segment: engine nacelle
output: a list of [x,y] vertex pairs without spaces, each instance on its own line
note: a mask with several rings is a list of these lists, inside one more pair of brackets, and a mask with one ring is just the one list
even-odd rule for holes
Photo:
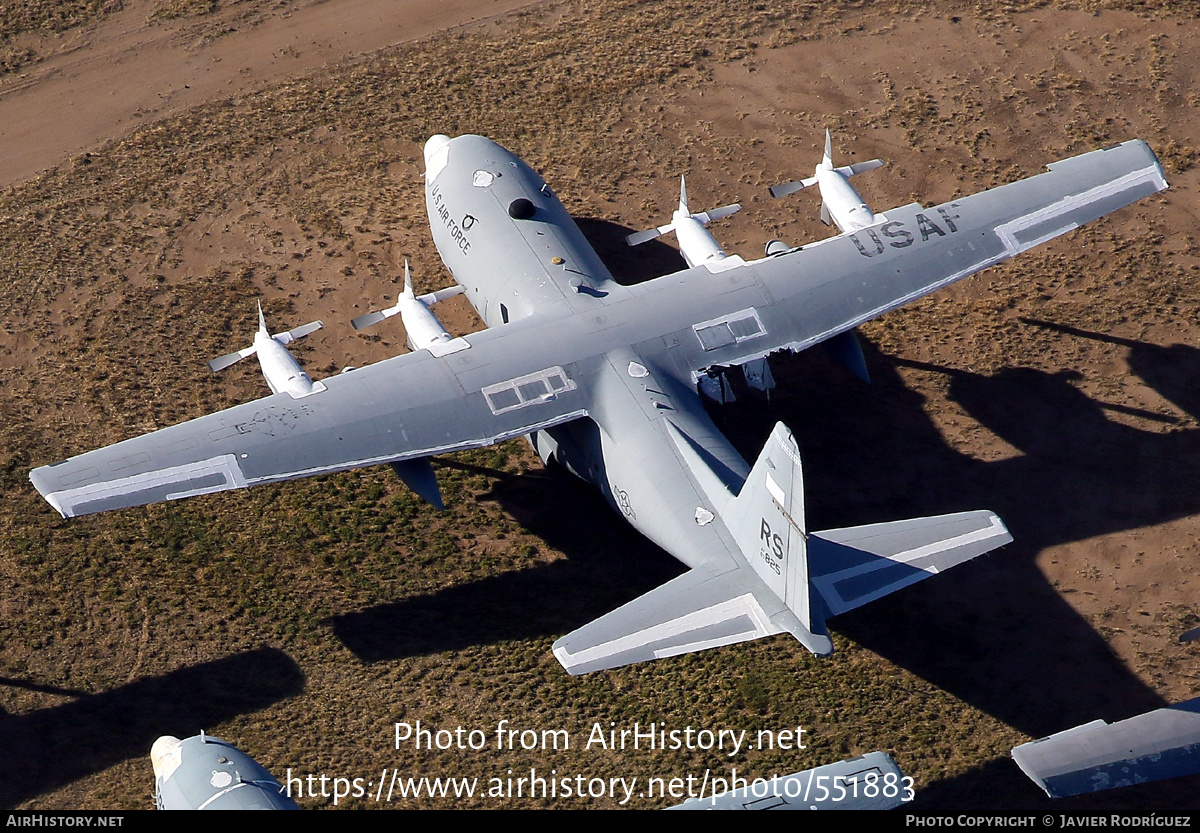
[[430,348],[435,345],[451,341],[453,337],[447,331],[433,312],[420,298],[407,295],[398,299],[399,313],[406,332],[408,346],[414,351]]

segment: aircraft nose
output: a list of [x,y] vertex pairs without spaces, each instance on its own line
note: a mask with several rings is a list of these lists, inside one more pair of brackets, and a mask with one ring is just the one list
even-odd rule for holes
[[181,742],[177,737],[167,735],[159,737],[152,746],[150,757],[156,778],[167,780],[178,766],[180,761],[178,750]]
[[428,139],[424,146],[424,159],[428,170],[431,158],[440,150],[450,143],[451,138],[444,134],[435,134]]

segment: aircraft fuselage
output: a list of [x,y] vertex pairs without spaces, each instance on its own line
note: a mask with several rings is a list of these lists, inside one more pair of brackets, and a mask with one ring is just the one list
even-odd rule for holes
[[551,189],[537,173],[509,151],[483,137],[467,135],[452,139],[435,135],[426,145],[426,198],[431,230],[440,256],[485,323],[491,328],[532,315],[565,314],[596,308],[596,299],[621,290]]
[[[435,136],[426,146],[426,196],[432,234],[440,255],[485,323],[494,328],[527,316],[605,315],[605,304],[627,292],[611,275],[546,182],[514,154],[481,136],[462,136],[451,140]],[[708,417],[697,394],[630,348],[607,353],[599,389],[593,391],[593,416],[533,434],[529,439],[545,462],[555,461],[600,490],[608,503],[639,531],[690,567],[712,548],[737,551],[718,518],[695,516],[704,503],[695,482],[665,432],[665,414],[715,458],[728,486],[736,492],[750,468]]]

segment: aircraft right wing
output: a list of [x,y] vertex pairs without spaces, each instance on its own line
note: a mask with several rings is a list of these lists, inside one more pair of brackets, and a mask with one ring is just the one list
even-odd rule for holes
[[436,357],[423,350],[322,380],[326,389],[299,399],[280,393],[35,469],[29,474],[34,485],[61,515],[69,517],[383,463],[413,460],[449,451],[487,445],[581,417],[588,412],[583,382],[589,375],[588,362],[542,366],[538,352],[520,349],[520,328],[514,327],[501,347],[494,329],[454,341],[448,353]]

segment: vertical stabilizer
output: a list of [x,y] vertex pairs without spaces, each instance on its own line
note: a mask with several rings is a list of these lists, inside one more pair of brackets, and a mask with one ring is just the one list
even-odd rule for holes
[[809,581],[804,501],[804,484],[799,452],[792,434],[783,423],[777,423],[738,495],[730,504],[725,517],[726,523],[741,551],[764,584],[794,613],[804,627],[814,633],[823,631],[823,615],[814,613]]

